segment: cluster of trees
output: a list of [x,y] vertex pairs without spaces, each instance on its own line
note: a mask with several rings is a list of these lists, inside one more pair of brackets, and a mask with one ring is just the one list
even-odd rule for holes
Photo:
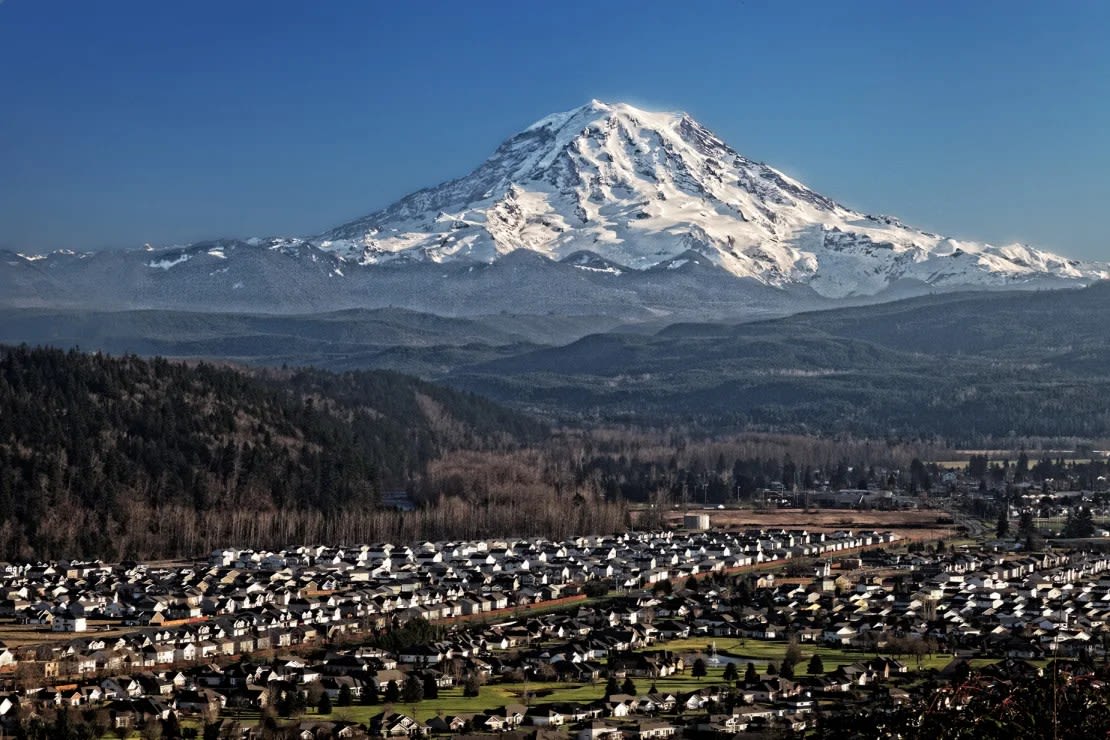
[[1096,528],[1093,517],[1093,513],[1090,508],[1081,506],[1074,509],[1069,513],[1063,529],[1061,533],[1064,538],[1088,538],[1094,536]]
[[[15,718],[12,736],[17,740],[98,740],[105,737],[138,737],[145,740],[196,738],[202,734],[195,728],[182,728],[176,713],[171,712],[165,720],[155,719],[148,721],[135,731],[126,727],[115,728],[109,710],[102,708],[82,709],[74,708],[58,708],[56,711]],[[215,736],[214,731],[203,735],[206,739],[210,735]]]
[[[0,350],[0,559],[89,556],[112,560],[189,556],[227,545],[274,547],[300,542],[345,542],[543,535],[555,537],[622,530],[630,524],[626,501],[658,503],[637,519],[637,526],[659,526],[650,516],[682,501],[716,503],[751,497],[758,490],[780,484],[787,489],[899,487],[928,491],[940,471],[921,461],[945,457],[942,444],[916,440],[877,440],[757,433],[711,438],[680,430],[668,432],[623,429],[565,430],[553,436],[535,421],[476,397],[387,372],[333,374],[308,370],[246,371],[223,367],[20,347]],[[976,457],[968,465],[975,473],[1013,481],[1065,474],[1093,480],[1108,472],[1106,462],[1031,461],[1024,453],[1013,464]],[[382,490],[404,487],[418,507],[407,513],[379,507]]]
[[98,556],[111,558],[177,556],[235,542],[263,546],[309,539],[333,541],[385,533],[399,521],[365,516],[377,505],[382,487],[412,485],[439,454],[458,448],[500,449],[543,438],[544,430],[537,423],[482,399],[388,372],[333,374],[316,371],[245,372],[229,368],[19,347],[0,351],[0,558]]
[[[786,649],[781,662],[768,661],[765,671],[767,676],[780,676],[784,678],[793,679],[799,671],[798,667],[802,658],[800,643],[796,636],[791,636],[788,640]],[[751,685],[757,683],[761,678],[754,662],[748,662],[742,680],[735,663],[730,662],[725,665],[722,677],[726,682],[742,685]],[[811,675],[818,675],[824,673],[823,659],[815,652],[807,664],[806,671]]]
[[1045,669],[1044,674],[1015,681],[988,680],[972,672],[958,677],[948,685],[938,685],[922,702],[899,708],[885,706],[881,700],[855,716],[827,718],[822,722],[822,735],[830,738],[897,737],[945,740],[964,738],[996,738],[1000,740],[1017,740],[1064,737],[1074,740],[1103,740],[1110,725],[1110,693],[1104,688],[1110,676],[1104,665],[1100,671],[1074,671],[1074,666],[1054,661]]
[[1047,481],[1071,481],[1076,488],[1090,490],[1100,487],[1110,475],[1110,460],[1100,457],[1091,457],[1091,450],[1086,445],[1076,445],[1077,459],[1068,459],[1059,456],[1055,458],[1043,453],[1035,461],[1026,450],[1020,451],[1015,459],[991,459],[988,454],[972,455],[964,471],[970,478],[980,480],[985,488],[1003,488],[1012,483],[1043,483]]
[[357,700],[352,690],[346,685],[339,687],[335,700],[318,682],[307,685],[302,691],[291,687],[271,688],[272,700],[268,705],[267,715],[271,720],[297,718],[311,711],[326,715],[336,710],[359,704],[363,706],[392,705],[397,703],[414,704],[424,700],[438,698],[439,687],[432,673],[421,675],[414,672],[409,674],[403,681],[388,681],[380,690],[372,683],[367,683],[362,689]]
[[443,639],[447,631],[443,625],[436,625],[421,617],[415,617],[399,625],[396,624],[382,634],[374,638],[370,643],[375,646],[396,653],[410,646],[425,644]]
[[[1092,509],[1084,506],[1077,506],[1069,512],[1060,535],[1066,539],[1092,537],[1097,532]],[[1027,551],[1039,550],[1044,544],[1044,539],[1036,524],[1035,512],[1029,508],[1019,514],[1017,536]],[[1011,533],[1007,504],[1003,503],[999,510],[995,532],[999,538],[1008,537]]]
[[[943,443],[917,440],[879,440],[751,433],[732,437],[701,437],[685,433],[662,434],[636,430],[606,429],[559,437],[547,446],[563,477],[560,485],[578,487],[591,482],[610,500],[650,501],[666,505],[685,502],[712,504],[750,499],[759,490],[780,486],[787,491],[823,488],[900,489],[914,493],[937,489],[944,471],[936,462],[953,454]],[[1110,460],[1101,458],[1053,459],[1045,454],[1035,460],[1024,450],[1013,459],[993,460],[986,455],[972,455],[964,471],[985,489],[1009,490],[1015,483],[1069,480],[1074,487],[1092,490],[1103,486],[1110,475]]]
[[619,684],[615,675],[610,675],[607,681],[604,694],[605,698],[620,694],[638,696],[637,687],[633,679],[629,676],[625,678],[623,682]]
[[[429,462],[426,474],[413,490],[421,509],[404,516],[396,533],[431,538],[463,538],[487,536],[491,533],[561,537],[577,534],[621,530],[630,524],[626,502],[654,502],[656,514],[683,501],[716,503],[751,497],[754,492],[771,484],[848,486],[911,485],[913,472],[923,468],[920,457],[944,455],[942,449],[922,442],[827,439],[801,436],[752,434],[709,439],[681,432],[669,433],[608,429],[560,431],[541,444],[509,450],[462,450]],[[637,526],[658,526],[649,512],[638,512]]]
[[541,446],[509,451],[461,451],[429,463],[427,475],[415,492],[422,508],[408,517],[418,524],[419,536],[427,538],[481,538],[492,534],[562,538],[583,534],[620,531],[628,527],[630,517],[623,497],[612,495],[600,481],[582,474],[559,441],[554,441]]
[[[924,442],[839,439],[787,435],[751,434],[711,439],[677,432],[668,435],[638,430],[603,430],[559,435],[547,445],[549,463],[548,478],[556,488],[580,490],[587,486],[601,492],[607,499],[654,503],[658,510],[685,503],[697,505],[751,500],[758,491],[781,486],[784,491],[855,488],[873,489],[898,487],[910,490],[929,490],[939,475],[935,465],[923,463],[921,458],[943,458],[945,448]],[[652,527],[652,523],[641,518],[638,523]]]

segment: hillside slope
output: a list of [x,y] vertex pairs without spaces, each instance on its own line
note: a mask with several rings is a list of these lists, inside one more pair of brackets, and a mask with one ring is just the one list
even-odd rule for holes
[[868,307],[819,312],[739,325],[705,324],[676,325],[650,336],[604,334],[587,337],[564,347],[546,348],[456,369],[448,381],[534,411],[566,419],[623,419],[655,424],[691,422],[722,429],[743,426],[828,433],[850,432],[873,435],[942,436],[968,441],[1006,435],[1110,437],[1110,407],[1097,401],[1110,391],[1106,326],[1110,324],[1110,284],[1101,283],[1085,289],[1039,293],[959,294],[921,298]]
[[590,271],[619,275],[630,270],[670,270],[702,257],[728,274],[774,286],[805,285],[828,299],[877,294],[902,281],[938,288],[1015,286],[1043,281],[1081,281],[1110,276],[1105,266],[1088,265],[1020,244],[995,246],[922,232],[891,218],[852,211],[768,165],[742,155],[687,114],[645,111],[627,104],[594,101],[573,110],[550,115],[506,140],[484,163],[464,177],[413,193],[384,209],[337,228],[313,240],[317,246],[356,264],[471,261],[487,264],[524,249]]
[[[336,517],[347,511],[374,508],[383,487],[397,487],[420,477],[427,463],[448,450],[492,448],[540,438],[544,432],[537,423],[485,400],[386,371],[333,375],[318,371],[288,371],[249,375],[234,369],[39,349],[13,348],[0,353],[0,557],[93,554],[140,555],[192,552],[189,539],[204,522],[237,520],[243,531],[228,531],[228,536],[247,537],[261,516],[275,512]],[[299,540],[298,525],[316,519],[290,517],[288,537]]]

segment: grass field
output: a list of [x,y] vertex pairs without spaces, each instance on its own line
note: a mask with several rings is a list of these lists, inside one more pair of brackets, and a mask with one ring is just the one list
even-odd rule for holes
[[0,642],[11,648],[32,645],[38,645],[56,642],[67,642],[80,637],[117,637],[135,631],[136,627],[121,628],[118,621],[107,621],[89,620],[89,631],[81,633],[63,632],[52,632],[49,626],[33,624],[19,624],[12,621],[0,623]]
[[[787,643],[783,640],[761,640],[728,638],[716,640],[716,650],[742,662],[754,662],[758,671],[763,672],[768,661],[781,662],[787,650]],[[795,670],[798,675],[803,674],[809,661],[814,654],[820,655],[826,672],[834,670],[837,666],[854,663],[875,656],[875,652],[861,652],[832,646],[803,643],[799,645],[802,657]],[[648,649],[664,649],[682,653],[705,655],[712,638],[698,637],[660,643]],[[931,656],[922,656],[921,669],[940,668],[948,664],[952,658],[944,653]],[[902,660],[913,670],[918,666],[914,657],[906,657]],[[719,673],[724,668],[716,669]]]
[[[463,697],[461,687],[440,690],[438,698],[426,700],[414,705],[394,704],[392,708],[412,715],[423,721],[438,716],[457,714],[470,714],[512,703],[524,703],[527,691],[531,705],[568,702],[590,702],[604,697],[606,680],[593,683],[553,683],[493,684],[482,687],[479,697]],[[764,674],[768,661],[781,662],[788,645],[785,641],[740,640],[731,639],[716,640],[716,648],[741,661],[737,671],[743,676],[746,661],[755,662],[756,670]],[[854,663],[875,655],[821,645],[802,644],[801,649],[802,659],[796,667],[796,675],[803,675],[813,653],[820,654],[826,673],[840,665]],[[693,691],[699,687],[723,683],[724,666],[707,666],[707,676],[699,679],[692,676],[689,667],[684,673],[654,680],[657,689],[662,692],[680,693]],[[383,710],[383,706],[336,707],[330,715],[319,715],[312,709],[307,718],[340,719],[362,722]],[[649,650],[668,650],[693,656],[704,655],[711,640],[701,637],[656,643]],[[953,659],[947,653],[922,657],[920,669],[941,669]],[[651,679],[634,679],[638,692],[646,692],[652,684]],[[904,662],[916,671],[917,662],[913,657],[905,657]],[[976,660],[978,664],[994,662],[990,660]]]
[[[1040,529],[1051,529],[1059,531],[1067,524],[1068,519],[1065,515],[1055,517],[1037,517],[1033,519],[1034,526]],[[1103,517],[1095,516],[1092,519],[1096,527],[1105,528],[1110,527],[1110,517]]]
[[[437,716],[468,715],[510,704],[584,703],[604,698],[606,680],[590,683],[547,683],[543,682],[499,683],[483,686],[478,697],[465,697],[461,686],[440,690],[438,697],[411,704],[400,702],[390,705],[334,707],[332,713],[321,715],[312,707],[300,720],[342,720],[364,723],[388,707],[425,721]],[[708,665],[706,677],[694,678],[689,667],[695,657],[707,657],[711,642],[723,657],[730,657],[738,661],[737,672],[743,676],[747,662],[753,662],[760,673],[765,674],[768,661],[780,663],[788,648],[785,640],[769,641],[733,638],[717,639],[700,637],[660,642],[645,649],[672,651],[689,657],[686,672],[654,680],[658,691],[678,694],[695,690],[700,687],[723,683],[724,665]],[[801,658],[795,669],[796,675],[805,675],[810,658],[815,654],[820,655],[826,672],[830,672],[840,665],[853,663],[873,657],[876,653],[853,651],[825,645],[801,644]],[[924,655],[919,663],[915,657],[903,656],[902,660],[913,671],[944,668],[952,659],[948,654]],[[259,713],[228,711],[224,716],[246,725],[258,724]],[[653,681],[646,679],[633,679],[638,693],[647,693]],[[996,661],[992,659],[972,659],[971,664],[976,668]]]
[[[512,703],[525,703],[525,691],[530,695],[529,703],[533,705],[568,702],[590,702],[604,697],[606,683],[604,679],[594,683],[549,683],[495,684],[482,687],[479,697],[463,697],[461,687],[441,690],[438,698],[423,701],[415,705],[405,705],[402,701],[392,706],[394,710],[412,714],[424,721],[438,715],[470,714]],[[723,667],[710,667],[707,677],[696,679],[689,675],[689,669],[685,674],[656,679],[655,684],[661,692],[690,692],[699,686],[707,686],[722,682]],[[360,722],[382,711],[383,706],[366,706],[336,707],[332,714],[324,717],[349,719]],[[638,692],[646,692],[652,683],[649,679],[635,680]]]
[[[837,509],[778,509],[758,510],[742,508],[738,509],[715,509],[697,512],[709,514],[712,527],[730,529],[765,528],[807,529],[813,531],[833,531],[843,529],[893,531],[905,539],[916,541],[945,538],[951,535],[951,525],[937,519],[951,519],[945,511],[928,509],[897,511]],[[667,522],[672,525],[681,524],[683,512],[675,511],[666,513]]]

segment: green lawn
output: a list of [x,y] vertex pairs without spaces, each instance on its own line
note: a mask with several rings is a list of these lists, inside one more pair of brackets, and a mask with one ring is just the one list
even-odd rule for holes
[[[392,706],[394,710],[412,714],[423,721],[439,715],[470,714],[512,703],[522,703],[524,691],[531,692],[531,704],[595,701],[604,696],[606,680],[595,683],[557,683],[495,684],[482,687],[480,697],[463,697],[461,687],[441,690],[438,699],[423,701],[414,706],[400,702]],[[768,659],[779,663],[786,651],[786,641],[769,642],[748,640],[742,644],[737,640],[718,640],[717,647],[755,662],[757,670],[764,673]],[[693,691],[699,687],[723,683],[723,666],[707,666],[707,677],[699,679],[692,677],[689,666],[684,673],[654,680],[656,687],[661,692],[680,693]],[[831,671],[838,665],[856,662],[872,655],[822,646],[802,645],[802,662],[796,668],[796,675],[804,675],[808,661],[814,652],[821,655],[826,671]],[[372,706],[358,705],[344,708],[336,707],[332,714],[321,717],[363,722],[383,709],[382,705]],[[705,639],[671,641],[657,645],[650,649],[667,649],[679,652],[693,652],[706,646]],[[923,659],[922,668],[941,668],[952,659],[946,654]],[[638,693],[646,693],[652,684],[651,679],[634,679]],[[913,669],[915,662],[910,658],[905,661]],[[746,666],[740,665],[737,670],[743,675]],[[313,711],[309,717],[317,716]]]
[[[479,697],[463,697],[461,687],[440,690],[438,698],[411,705],[400,702],[393,705],[394,710],[412,714],[423,721],[439,715],[470,714],[512,703],[523,703],[525,691],[531,693],[531,704],[593,701],[604,697],[606,681],[600,680],[595,683],[547,683],[495,684],[483,686]],[[685,674],[656,679],[655,684],[659,691],[676,693],[692,691],[701,686],[723,683],[721,667],[710,667],[707,676],[699,680],[691,676],[688,669]],[[356,705],[348,707],[335,707],[331,715],[317,715],[313,710],[306,716],[326,719],[345,719],[362,722],[383,710],[383,705],[367,706]],[[638,693],[646,693],[652,682],[648,679],[634,679]]]
[[[757,671],[764,672],[768,660],[779,664],[787,651],[787,642],[783,640],[762,640],[733,638],[715,639],[710,637],[701,636],[657,643],[645,650],[669,650],[680,653],[699,653],[706,655],[709,644],[715,642],[718,651],[725,652],[745,662],[755,662]],[[875,656],[876,652],[862,652],[831,646],[803,643],[799,646],[802,657],[795,669],[797,675],[804,673],[809,660],[815,653],[820,655],[826,672],[833,670],[839,665],[853,663]],[[952,658],[946,654],[937,654],[933,656],[922,656],[921,669],[940,668],[948,664]],[[901,660],[913,670],[917,667],[916,658],[902,655]],[[742,676],[745,666],[739,666]],[[888,652],[878,651],[882,654],[889,656]]]
[[[483,686],[479,697],[463,697],[461,686],[440,690],[438,698],[426,700],[412,706],[399,701],[391,707],[425,721],[438,715],[470,714],[512,703],[523,703],[525,691],[530,692],[532,704],[594,701],[604,696],[606,680],[594,683],[553,683],[531,682],[520,684],[499,683]],[[761,675],[766,669],[768,661],[781,662],[788,646],[785,640],[767,641],[747,639],[715,639],[717,651],[725,651],[744,662],[753,661]],[[823,645],[801,644],[802,658],[795,670],[798,676],[804,675],[809,660],[814,653],[820,654],[826,672],[834,670],[838,665],[852,663],[872,657],[874,653],[857,652]],[[699,687],[723,683],[724,666],[707,666],[707,677],[699,679],[693,677],[688,666],[685,673],[657,679],[654,683],[659,691],[674,693],[691,692]],[[383,710],[383,705],[365,706],[357,704],[349,707],[335,707],[330,715],[319,715],[311,709],[305,718],[338,719],[362,722]],[[667,650],[687,654],[706,654],[706,648],[714,638],[700,637],[656,643],[648,650]],[[921,669],[943,668],[952,658],[945,654],[922,657]],[[652,684],[651,679],[634,679],[638,692],[646,692]],[[913,671],[917,664],[913,657],[906,656],[902,659]],[[244,723],[257,721],[257,715],[250,717],[244,715],[241,719]],[[976,659],[972,665],[986,664],[994,661]],[[746,667],[742,663],[737,670],[742,677]]]
[[[509,703],[515,703],[520,701],[519,697],[513,695],[509,690],[523,688],[521,686],[506,684],[482,686],[479,697],[465,697],[461,686],[448,689],[441,689],[438,698],[425,700],[415,705],[408,705],[402,702],[392,705],[394,710],[413,715],[422,720],[426,720],[438,715],[471,714]],[[370,717],[383,711],[384,705],[367,706],[353,705],[349,707],[335,707],[331,716],[333,718],[364,722]]]
[[[407,713],[425,721],[438,715],[471,714],[513,703],[523,703],[525,690],[531,694],[531,704],[574,702],[588,702],[603,698],[606,682],[602,679],[596,683],[552,683],[496,684],[483,686],[479,697],[463,697],[461,687],[440,690],[439,697],[411,705],[400,702],[392,705],[393,710]],[[765,672],[767,660],[781,661],[786,649],[785,641],[718,640],[717,647],[755,662],[758,671]],[[691,692],[701,686],[723,683],[723,666],[708,666],[708,676],[700,679],[691,676],[689,668],[682,674],[656,679],[654,683],[659,691],[673,693]],[[837,665],[852,663],[870,657],[870,653],[848,652],[834,647],[801,645],[802,659],[796,669],[796,676],[804,675],[808,661],[815,652],[821,655],[826,671],[832,671]],[[386,705],[365,706],[358,704],[348,707],[334,707],[331,714],[321,715],[311,708],[302,719],[343,720],[366,723],[370,717],[382,711]],[[656,646],[681,652],[705,648],[705,639],[673,641]],[[942,668],[950,662],[951,656],[939,654],[923,657],[921,669]],[[238,718],[244,725],[258,723],[258,713],[242,713]],[[646,693],[653,682],[649,679],[634,679],[638,693]],[[971,664],[977,668],[997,661],[992,659],[972,659]],[[902,659],[913,671],[917,662],[911,657]],[[738,666],[739,672],[742,676],[746,667]],[[227,718],[235,718],[235,713],[226,713]]]
[[[594,701],[603,697],[606,683],[604,679],[594,683],[552,683],[532,682],[517,684],[499,683],[483,686],[478,697],[463,697],[461,686],[440,690],[438,698],[426,700],[414,705],[397,702],[391,709],[413,715],[424,721],[439,715],[470,714],[512,703],[524,703],[525,692],[530,693],[530,704],[539,704]],[[707,654],[708,645],[715,641],[717,650],[726,652],[742,661],[737,667],[739,675],[743,676],[748,661],[753,662],[761,675],[766,669],[768,661],[781,662],[788,648],[785,640],[768,641],[732,638],[716,639],[701,636],[693,638],[660,642],[645,649],[652,650],[668,650],[682,654]],[[794,668],[798,676],[804,675],[813,653],[820,654],[826,672],[834,670],[838,665],[854,663],[871,657],[876,653],[852,651],[823,645],[801,644],[801,662]],[[700,679],[694,678],[688,665],[684,673],[657,679],[654,683],[659,691],[674,693],[691,692],[699,687],[723,683],[724,666],[707,666],[707,676]],[[365,706],[358,704],[348,707],[334,707],[332,714],[320,715],[311,708],[303,719],[339,719],[365,723],[372,716],[384,710],[384,705]],[[921,669],[941,669],[952,660],[946,653],[922,657]],[[633,679],[638,693],[646,693],[652,684],[651,679]],[[243,713],[238,718],[244,725],[258,723],[258,713]],[[903,656],[902,660],[914,671],[918,662],[911,656]],[[974,659],[972,665],[978,667],[995,661],[991,659]],[[233,719],[236,714],[229,712],[224,715]]]

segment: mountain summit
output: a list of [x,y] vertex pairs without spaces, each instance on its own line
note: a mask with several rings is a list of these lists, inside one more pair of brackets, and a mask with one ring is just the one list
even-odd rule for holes
[[1080,285],[1110,276],[1108,266],[1082,263],[1020,245],[997,247],[924,233],[889,217],[865,215],[845,207],[767,165],[746,158],[685,113],[658,113],[595,101],[574,110],[547,116],[504,142],[483,164],[466,176],[408,195],[389,207],[315,237],[279,237],[221,240],[167,248],[33,255],[0,251],[0,308],[158,309],[285,314],[355,309],[400,308],[441,315],[477,317],[503,313],[542,316],[548,324],[572,317],[592,317],[587,326],[744,319],[828,308],[841,302],[873,302],[936,291],[983,288],[1049,288]]
[[441,263],[461,259],[489,263],[523,248],[557,261],[587,253],[607,263],[639,270],[685,264],[693,252],[730,274],[774,286],[802,284],[829,298],[874,295],[903,280],[937,288],[996,287],[1047,280],[1087,281],[1110,276],[1105,269],[1020,245],[998,247],[916,231],[889,217],[864,215],[844,207],[769,166],[744,157],[687,114],[644,111],[624,103],[608,104],[595,100],[577,109],[547,116],[503,143],[480,167],[464,177],[411,194],[390,206],[314,238],[315,245],[346,260],[370,265],[401,261]]

